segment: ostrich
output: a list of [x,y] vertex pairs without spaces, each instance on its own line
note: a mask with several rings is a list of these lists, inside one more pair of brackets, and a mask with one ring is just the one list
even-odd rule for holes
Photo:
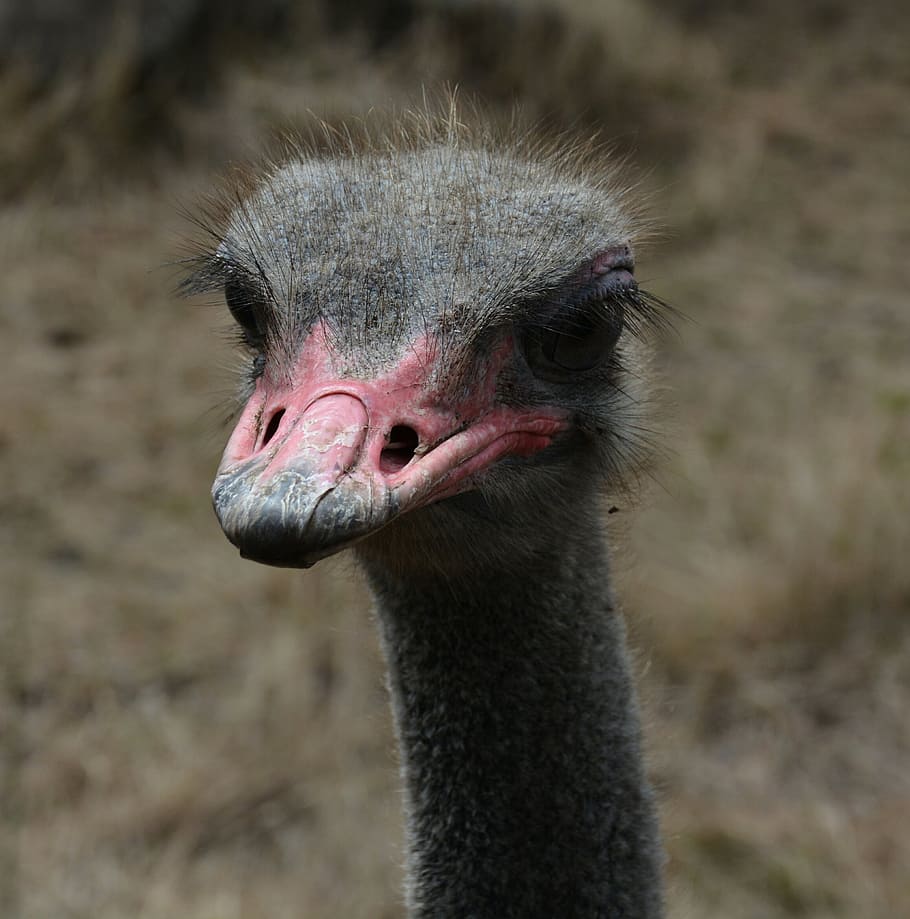
[[186,282],[188,291],[222,291],[248,356],[239,416],[212,487],[215,510],[226,535],[245,558],[272,565],[302,567],[351,547],[371,587],[388,671],[406,808],[406,903],[410,917],[652,919],[662,914],[661,855],[653,797],[643,773],[636,701],[626,654],[623,624],[611,591],[605,533],[605,497],[642,467],[648,330],[663,321],[663,305],[635,284],[630,238],[636,226],[617,184],[583,150],[498,137],[488,128],[466,129],[452,113],[437,119],[425,115],[376,137],[302,149],[233,199]]

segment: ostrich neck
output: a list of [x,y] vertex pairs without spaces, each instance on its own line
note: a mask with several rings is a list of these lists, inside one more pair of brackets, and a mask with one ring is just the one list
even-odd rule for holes
[[626,660],[624,626],[612,603],[605,547],[590,544],[561,545],[559,554],[538,553],[525,564],[455,579],[437,576],[398,578],[375,565],[366,566],[377,601],[402,759],[408,826],[408,899],[411,916],[423,919],[552,919],[555,915],[582,919],[653,919],[661,915],[660,852],[652,796],[643,774],[636,702]]

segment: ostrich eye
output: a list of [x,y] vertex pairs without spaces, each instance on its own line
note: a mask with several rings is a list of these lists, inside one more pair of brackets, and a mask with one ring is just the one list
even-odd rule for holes
[[597,301],[586,306],[583,311],[564,322],[558,327],[539,331],[536,336],[536,347],[530,348],[532,363],[542,363],[545,368],[574,372],[591,370],[604,361],[613,351],[622,332],[624,310],[621,302],[608,299]]
[[258,305],[259,301],[255,291],[248,285],[234,279],[226,281],[224,292],[227,305],[234,319],[242,328],[250,340],[257,341],[263,339],[264,331],[261,324]]

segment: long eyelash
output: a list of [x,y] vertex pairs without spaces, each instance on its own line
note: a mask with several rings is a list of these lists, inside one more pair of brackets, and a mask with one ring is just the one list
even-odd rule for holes
[[622,300],[623,304],[627,309],[625,319],[626,327],[634,337],[641,339],[649,333],[665,334],[671,332],[682,315],[678,310],[657,296],[636,285],[634,288],[628,288],[630,296]]
[[[584,329],[586,324],[580,320],[591,318],[593,309],[603,305],[611,309],[621,308],[623,312],[623,326],[631,328],[633,335],[642,332],[648,324],[646,317],[639,315],[639,298],[636,291],[628,288],[622,290],[610,291],[607,295],[586,292],[584,296],[565,296],[543,298],[537,307],[525,307],[520,311],[526,315],[521,324],[528,330],[534,332],[552,332],[571,335]],[[635,321],[629,323],[630,313]]]

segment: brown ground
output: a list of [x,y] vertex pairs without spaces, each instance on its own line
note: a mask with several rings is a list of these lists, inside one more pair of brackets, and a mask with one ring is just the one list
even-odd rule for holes
[[124,110],[144,103],[119,58],[26,92],[21,71],[0,75],[4,209],[0,215],[0,331],[2,335],[0,549],[0,916],[18,919],[259,919],[400,916],[400,829],[393,748],[377,650],[362,588],[344,559],[305,574],[242,563],[220,533],[209,506],[208,485],[226,433],[218,426],[229,385],[225,311],[171,297],[184,223],[178,212],[236,157],[309,108],[332,114],[405,99],[419,83],[456,79],[502,111],[518,96],[531,114],[587,134],[595,124],[631,159],[664,233],[639,255],[641,277],[689,317],[660,354],[672,408],[658,484],[620,527],[622,588],[641,670],[653,775],[661,793],[673,917],[765,919],[910,916],[910,281],[910,23],[897,2],[866,8],[840,0],[795,5],[755,0],[729,16],[709,4],[568,0],[482,6],[420,0],[409,24],[385,23],[387,41],[369,41],[352,28],[289,30],[280,46],[237,53],[200,96],[175,97],[165,120],[121,130]]

